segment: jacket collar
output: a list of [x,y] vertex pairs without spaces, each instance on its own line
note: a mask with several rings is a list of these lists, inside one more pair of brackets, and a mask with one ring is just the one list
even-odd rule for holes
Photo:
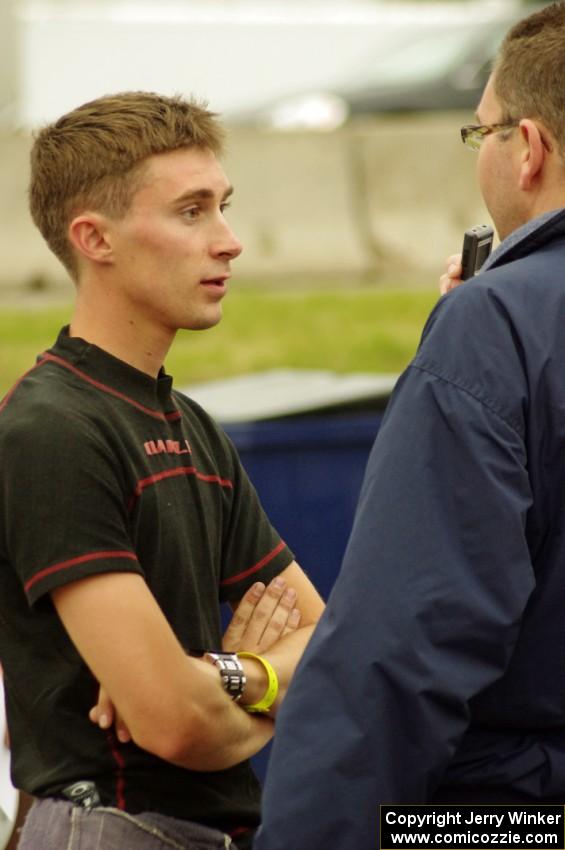
[[481,269],[481,273],[489,269],[500,266],[528,255],[533,250],[541,247],[556,237],[565,235],[565,208],[561,208],[543,214],[531,220],[513,232],[494,250]]

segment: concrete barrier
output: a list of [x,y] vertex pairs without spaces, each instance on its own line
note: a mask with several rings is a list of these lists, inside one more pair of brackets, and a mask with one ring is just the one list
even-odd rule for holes
[[[458,126],[471,120],[467,112],[362,121],[331,133],[274,133],[243,129],[231,130],[225,168],[237,191],[228,217],[246,247],[236,266],[238,277],[265,280],[287,279],[426,283],[435,279],[446,255],[460,248],[463,229],[488,220],[474,181],[475,158],[458,140]],[[0,287],[67,286],[65,274],[45,246],[28,217],[26,193],[30,139],[23,132],[0,135],[0,248],[1,254]]]

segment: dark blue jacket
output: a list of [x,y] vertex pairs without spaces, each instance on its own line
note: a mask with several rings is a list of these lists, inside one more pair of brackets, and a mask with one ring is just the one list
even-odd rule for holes
[[465,802],[508,802],[565,799],[565,209],[501,252],[490,269],[440,300],[427,322],[417,356],[398,382],[370,458],[350,542],[326,612],[308,648],[279,717],[264,800],[263,826],[255,850],[363,850],[377,847],[379,803]]

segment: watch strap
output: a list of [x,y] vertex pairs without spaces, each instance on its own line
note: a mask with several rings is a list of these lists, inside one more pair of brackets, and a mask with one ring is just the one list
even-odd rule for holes
[[235,653],[207,652],[203,656],[210,660],[218,669],[223,687],[226,692],[234,701],[238,701],[241,697],[245,689],[246,683],[246,677],[243,666]]

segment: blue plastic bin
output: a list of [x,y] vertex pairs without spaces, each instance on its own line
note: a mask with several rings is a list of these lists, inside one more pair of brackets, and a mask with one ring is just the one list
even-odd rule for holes
[[225,429],[235,443],[243,463],[257,491],[270,520],[293,551],[299,564],[307,573],[323,597],[327,598],[338,572],[350,531],[367,459],[382,418],[382,411],[329,414],[225,425]]

